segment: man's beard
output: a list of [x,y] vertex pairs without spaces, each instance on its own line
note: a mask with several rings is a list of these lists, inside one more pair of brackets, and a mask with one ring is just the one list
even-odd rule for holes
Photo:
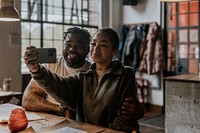
[[85,62],[85,58],[87,57],[83,56],[79,56],[79,58],[73,59],[68,59],[67,55],[68,57],[68,55],[64,53],[63,52],[63,56],[67,64],[67,66],[74,68],[76,68],[81,67]]

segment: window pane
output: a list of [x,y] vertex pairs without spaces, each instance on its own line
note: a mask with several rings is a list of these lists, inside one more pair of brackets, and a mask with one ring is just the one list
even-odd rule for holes
[[[30,46],[29,41],[28,39],[23,39],[21,40],[23,45],[21,47],[22,51],[25,51],[26,49],[26,47]],[[22,57],[24,54],[24,52],[22,52]]]
[[183,15],[179,15],[179,24],[180,28],[182,26],[188,26],[188,14],[181,14]]
[[169,30],[168,33],[168,40],[167,38],[168,41],[167,42],[171,44],[174,44],[175,43],[175,39],[176,35],[175,32],[177,31],[173,30]]
[[180,2],[179,5],[179,13],[187,13],[188,11],[188,2]]
[[63,41],[54,41],[54,45],[55,43],[54,48],[58,49],[57,50],[57,54],[58,56],[62,56],[63,54]]
[[188,41],[188,30],[182,29],[184,30],[179,30],[179,42],[182,43],[187,43]]
[[198,50],[198,45],[197,44],[195,45],[190,45],[189,48],[189,58],[196,59],[198,59],[198,54],[199,48]]
[[44,38],[45,39],[53,39],[53,25],[51,24],[44,24],[43,28]]
[[62,22],[62,8],[60,7],[56,8],[54,8],[54,12],[52,16],[53,18],[53,22]]
[[179,58],[188,58],[188,45],[179,45]]
[[53,38],[56,39],[60,39],[62,42],[63,36],[63,26],[61,25],[56,25],[56,24],[52,26],[54,26],[53,29],[54,27],[54,31],[53,34],[54,32]]
[[168,45],[167,51],[168,49],[167,57],[175,57],[175,53],[174,50],[175,52],[175,47],[172,45]]
[[40,48],[41,46],[40,40],[30,40],[30,45],[35,46],[35,47]]
[[199,3],[198,1],[191,1],[190,4],[190,12],[198,12],[199,8],[199,5],[198,7]]
[[168,58],[167,63],[167,71],[169,71],[174,72],[175,70],[175,58]]
[[174,58],[175,56],[175,46],[174,48],[175,42],[175,30],[170,30],[168,33],[168,38],[167,51],[167,57],[170,58]]
[[30,26],[29,28],[29,23],[25,22],[21,22],[21,28],[22,26],[21,31],[21,37],[24,38],[29,38],[30,37],[29,34]]
[[168,15],[172,15],[176,14],[176,3],[167,3],[167,7],[168,9],[167,12],[168,10]]
[[97,25],[97,15],[96,17],[95,13],[91,13],[90,16],[91,21],[88,23],[91,25]]
[[189,73],[194,74],[198,74],[198,60],[196,59],[189,59]]
[[199,21],[198,17],[198,13],[194,13],[196,14],[190,14],[190,26],[198,26],[198,19]]
[[44,1],[47,3],[43,5],[43,20],[53,22],[62,22],[62,15],[63,17],[62,12],[62,0],[57,0],[56,2],[53,0],[49,1]]
[[41,25],[38,23],[30,23],[30,34],[32,39],[39,39],[41,36]]
[[[56,8],[57,7],[61,8],[62,6],[62,0],[53,0],[53,4]],[[67,1],[68,1],[69,0],[67,0]]]
[[168,17],[168,27],[175,27],[176,25],[176,16],[175,15],[171,15],[169,16]]
[[28,11],[28,18],[26,19],[37,20],[41,20],[41,4],[40,0],[35,1],[35,0],[34,1],[34,3],[33,0],[32,1],[32,2],[28,2],[28,8],[30,8]]
[[[68,28],[72,28],[71,27],[70,25],[64,25],[64,32],[66,32]],[[77,27],[78,27],[78,26],[77,25]]]
[[25,19],[26,18],[27,20],[28,16],[28,5],[26,0],[21,0],[21,18]]
[[44,48],[52,48],[53,46],[53,41],[51,40],[45,40],[43,41],[44,45]]
[[97,13],[98,15],[97,11],[98,9],[97,2],[95,1],[89,1],[90,12],[89,15],[89,20],[88,20],[90,25],[97,25],[98,24]]
[[86,28],[84,29],[88,30],[89,33],[90,31],[91,36],[98,30],[95,28]]
[[175,15],[176,11],[176,7],[175,3],[167,3],[167,11],[168,15],[167,19],[168,23],[167,22],[168,26],[169,27],[175,27],[176,23],[176,16]]
[[189,32],[189,36],[190,42],[196,42],[194,43],[198,42],[198,29],[190,29]]
[[64,22],[66,23],[70,23],[71,16],[71,12],[72,0],[71,0],[66,1],[68,2],[64,1],[65,10],[64,8]]

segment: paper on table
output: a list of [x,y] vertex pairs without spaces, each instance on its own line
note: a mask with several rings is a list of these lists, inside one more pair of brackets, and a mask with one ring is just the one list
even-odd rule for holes
[[[0,122],[2,122],[4,120],[8,120],[10,116],[12,109],[17,108],[21,108],[23,107],[16,105],[7,103],[5,104],[1,104],[1,108],[2,107],[6,109],[4,113],[3,110],[0,114]],[[34,120],[42,119],[43,118],[31,112],[26,112],[26,115],[29,121]]]
[[19,133],[36,133],[36,131],[31,127],[28,128],[22,131],[18,132]]
[[1,104],[1,108],[2,106],[5,110],[6,109],[4,113],[3,110],[0,114],[0,121],[4,120],[8,120],[11,113],[11,110],[15,108],[19,108],[20,106],[15,105],[11,104],[6,104],[8,103],[4,104]]
[[85,131],[81,130],[69,127],[65,127],[63,128],[57,129],[52,131],[44,132],[47,133],[88,133]]
[[28,121],[31,121],[40,119],[44,119],[44,118],[37,115],[33,113],[26,112],[26,114]]

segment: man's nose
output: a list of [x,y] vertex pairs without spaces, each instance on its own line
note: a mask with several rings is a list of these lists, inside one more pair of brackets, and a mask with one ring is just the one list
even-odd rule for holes
[[68,49],[71,51],[73,51],[77,49],[75,45],[73,45]]

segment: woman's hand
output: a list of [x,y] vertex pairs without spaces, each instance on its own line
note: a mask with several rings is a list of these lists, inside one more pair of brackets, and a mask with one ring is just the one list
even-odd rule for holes
[[38,72],[40,68],[39,64],[36,64],[30,62],[33,61],[37,59],[38,57],[37,56],[37,52],[33,50],[37,48],[33,46],[29,46],[28,48],[27,46],[24,56],[25,64],[26,64],[30,71],[30,72],[35,73],[37,73]]
[[141,117],[142,115],[143,117],[143,109],[142,111],[141,106],[137,98],[133,97],[127,97],[129,98],[125,98],[125,100],[122,106],[122,116],[126,119],[137,119]]

